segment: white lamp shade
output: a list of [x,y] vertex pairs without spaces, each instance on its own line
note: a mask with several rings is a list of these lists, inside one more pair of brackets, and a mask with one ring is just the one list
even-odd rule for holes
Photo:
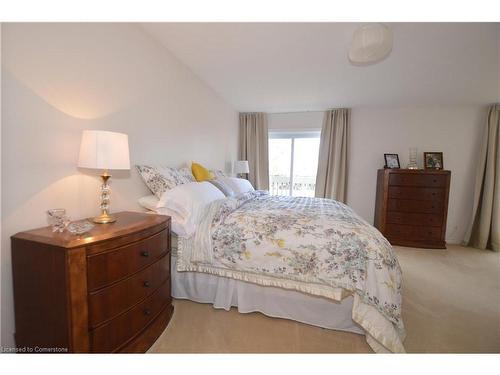
[[362,26],[355,31],[353,37],[349,51],[348,57],[350,62],[355,65],[370,65],[381,61],[387,57],[392,52],[393,39],[391,30],[387,25],[377,23]]
[[78,163],[78,167],[103,170],[126,170],[130,169],[129,151],[128,142],[128,136],[125,134],[106,131],[84,130],[82,136]]
[[239,173],[249,173],[249,166],[248,161],[235,161],[233,167],[233,172],[238,174]]

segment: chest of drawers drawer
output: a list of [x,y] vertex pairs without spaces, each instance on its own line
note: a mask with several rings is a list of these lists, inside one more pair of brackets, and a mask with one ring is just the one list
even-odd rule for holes
[[167,231],[164,230],[149,237],[126,246],[121,247],[102,253],[88,256],[87,260],[88,278],[88,287],[91,292],[98,289],[120,280],[138,271],[157,260],[168,252],[169,246],[169,236]]
[[154,292],[162,284],[169,281],[170,277],[170,257],[168,253],[157,261],[143,270],[122,281],[100,290],[89,294],[89,325],[92,328],[114,317],[123,312]]
[[429,214],[402,212],[397,212],[389,211],[387,214],[387,223],[392,224],[418,225],[425,226],[440,227],[443,221],[443,217],[438,214]]
[[388,195],[390,199],[402,199],[425,200],[442,201],[444,194],[444,189],[440,188],[432,188],[412,187],[394,186],[390,186],[388,190]]
[[131,309],[94,330],[90,332],[92,352],[99,353],[105,353],[119,350],[121,346],[125,345],[132,339],[171,303],[171,297],[170,282],[165,282],[150,296],[142,302]]
[[394,199],[388,199],[387,207],[388,211],[406,212],[415,213],[431,213],[438,214],[442,213],[443,209],[443,203],[439,201],[420,201],[416,200]]
[[447,176],[443,174],[428,174],[424,175],[420,174],[391,174],[389,177],[389,186],[406,186],[429,187],[445,187],[447,184]]
[[431,240],[439,240],[441,236],[441,227],[428,227],[407,225],[387,224],[386,236],[390,239],[400,239],[420,241]]

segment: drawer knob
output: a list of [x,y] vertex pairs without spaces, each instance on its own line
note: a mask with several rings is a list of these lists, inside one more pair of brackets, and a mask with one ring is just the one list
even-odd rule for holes
[[143,286],[147,288],[151,287],[150,286],[150,283],[148,281],[144,281]]
[[144,309],[144,315],[148,316],[151,315],[151,310],[149,309]]
[[149,252],[147,251],[142,251],[141,254],[141,256],[145,257],[149,257]]

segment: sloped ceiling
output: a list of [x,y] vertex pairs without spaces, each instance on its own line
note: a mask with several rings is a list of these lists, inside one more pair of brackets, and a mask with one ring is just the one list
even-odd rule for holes
[[167,48],[234,107],[240,111],[263,111],[270,112],[320,110],[331,107],[453,105],[486,104],[496,100],[500,60],[499,47],[500,25],[492,23],[403,23],[387,24],[393,29],[394,43],[392,54],[384,61],[376,65],[361,67],[349,65],[347,53],[353,31],[361,24],[345,23],[147,23],[140,26]]

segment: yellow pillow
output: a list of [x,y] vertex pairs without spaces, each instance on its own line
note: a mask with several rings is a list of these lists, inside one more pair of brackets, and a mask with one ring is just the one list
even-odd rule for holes
[[211,180],[215,177],[210,173],[211,172],[201,165],[193,162],[191,166],[192,172],[196,180],[199,182],[204,181]]

